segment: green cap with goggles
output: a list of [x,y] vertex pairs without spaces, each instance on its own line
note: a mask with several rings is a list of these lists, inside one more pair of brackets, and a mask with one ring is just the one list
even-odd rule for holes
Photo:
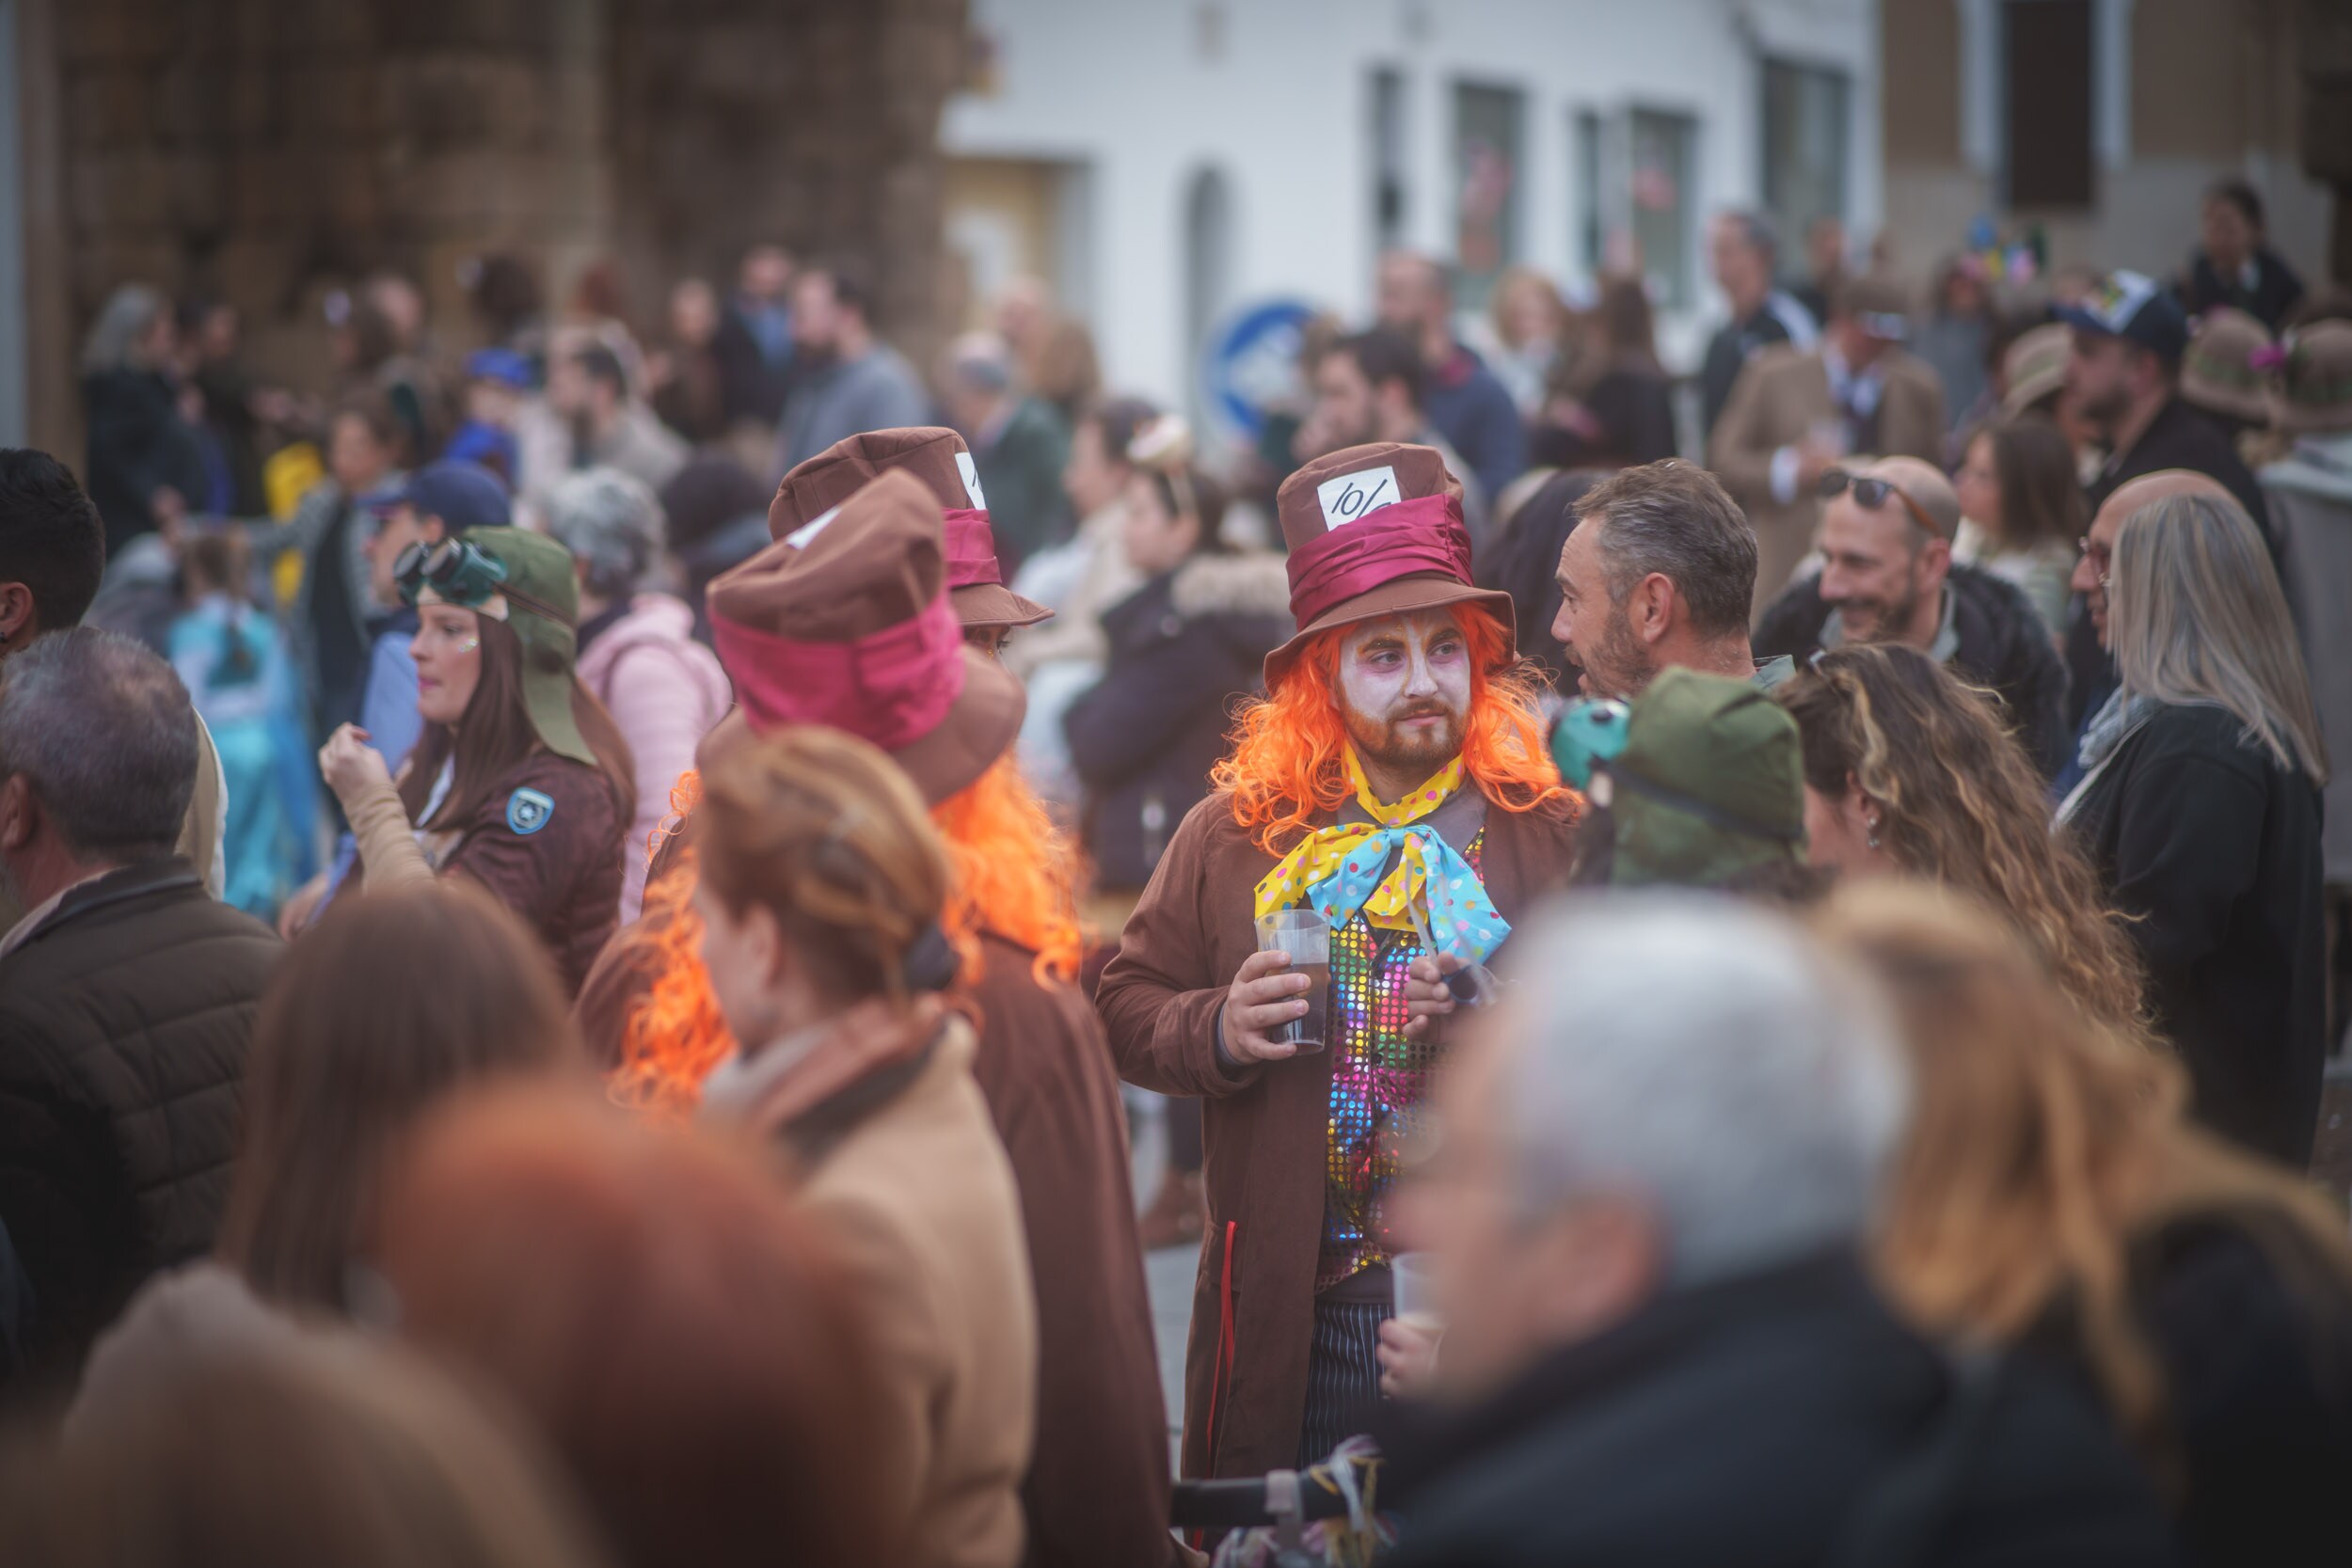
[[1575,705],[1565,714],[1552,744],[1566,774],[1574,767],[1590,776],[1605,775],[1614,842],[1609,881],[1618,885],[1718,886],[1770,862],[1803,860],[1804,845],[1802,756],[1798,728],[1784,707],[1751,683],[1677,667],[1663,671],[1633,704]]
[[593,766],[596,760],[575,719],[577,581],[571,553],[552,540],[519,528],[478,528],[434,546],[410,546],[395,564],[394,573],[402,595],[411,606],[453,605],[505,623],[522,646],[521,685],[526,710],[541,742],[554,753]]

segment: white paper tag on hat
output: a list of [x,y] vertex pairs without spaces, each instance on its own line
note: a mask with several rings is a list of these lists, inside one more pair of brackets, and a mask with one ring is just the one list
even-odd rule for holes
[[967,451],[955,453],[955,461],[973,509],[985,511],[987,506],[974,460]]
[[837,504],[785,536],[784,543],[796,549],[804,548],[838,515],[843,508]]
[[1392,467],[1385,466],[1328,479],[1317,486],[1317,497],[1326,522],[1327,531],[1352,523],[1402,499]]

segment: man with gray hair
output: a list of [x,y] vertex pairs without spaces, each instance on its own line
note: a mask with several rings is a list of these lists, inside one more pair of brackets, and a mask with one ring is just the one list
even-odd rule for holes
[[30,1380],[71,1382],[94,1337],[149,1275],[209,1251],[225,1201],[252,1019],[281,944],[260,922],[210,897],[189,863],[174,852],[196,775],[198,724],[186,692],[167,664],[134,641],[92,629],[47,635],[0,667],[0,879],[27,912],[0,938],[0,1217],[32,1283],[37,1313],[24,1347]]
[[1907,1120],[1909,1076],[1891,1016],[1863,980],[1789,923],[1757,908],[1692,894],[1619,895],[1567,906],[1524,932],[1512,958],[1521,984],[1464,1044],[1442,1088],[1422,1179],[1400,1204],[1399,1229],[1431,1247],[1429,1283],[1443,1340],[1434,1365],[1408,1320],[1383,1327],[1391,1386],[1416,1372],[1426,1400],[1393,1412],[1381,1495],[1404,1522],[1397,1564],[1821,1562],[2079,1564],[2169,1563],[2176,1555],[2145,1482],[2086,1396],[2026,1365],[1955,1366],[1897,1321],[1870,1286],[1858,1256]]
[[1755,535],[1742,511],[1711,475],[1687,460],[1668,459],[1619,471],[1578,499],[1576,524],[1562,547],[1556,577],[1563,602],[1551,630],[1580,672],[1579,688],[1588,695],[1631,700],[1666,668],[1683,667],[1771,688],[1788,676],[1794,664],[1784,657],[1760,667],[1753,656],[1748,632],[1758,556]]

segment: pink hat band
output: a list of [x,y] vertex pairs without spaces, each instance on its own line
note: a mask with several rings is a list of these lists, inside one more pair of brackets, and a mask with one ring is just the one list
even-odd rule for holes
[[713,639],[748,722],[760,734],[795,722],[819,724],[848,732],[888,751],[898,751],[930,733],[945,720],[965,683],[961,627],[944,592],[916,616],[850,641],[803,641],[756,629],[711,611]]
[[942,511],[946,584],[950,588],[1002,584],[1003,579],[988,512],[981,510],[952,508]]
[[1420,573],[1439,573],[1468,585],[1470,579],[1470,547],[1458,499],[1450,493],[1399,500],[1355,522],[1334,528],[1289,552],[1290,605],[1297,626],[1302,630],[1341,603],[1400,578]]

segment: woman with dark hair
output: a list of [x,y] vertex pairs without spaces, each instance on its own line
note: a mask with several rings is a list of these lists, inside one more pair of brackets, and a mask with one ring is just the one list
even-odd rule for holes
[[1676,455],[1677,445],[1669,381],[1656,355],[1652,309],[1644,284],[1638,277],[1613,277],[1604,282],[1590,320],[1595,341],[1586,353],[1563,362],[1565,375],[1534,421],[1530,456],[1536,467],[1612,468],[1637,466]]
[[1281,559],[1263,552],[1234,553],[1219,535],[1227,499],[1218,485],[1190,463],[1190,438],[1181,420],[1170,416],[1145,429],[1131,446],[1122,548],[1144,578],[1143,586],[1102,613],[1109,657],[1101,681],[1071,705],[1063,721],[1073,766],[1087,791],[1086,839],[1103,890],[1141,891],[1178,823],[1209,790],[1208,773],[1224,752],[1232,701],[1256,691],[1263,657],[1285,639],[1289,586]]
[[1013,1175],[973,1072],[975,1033],[939,993],[955,976],[955,952],[944,932],[952,863],[914,784],[876,747],[834,729],[803,723],[761,739],[743,727],[711,749],[693,825],[701,866],[696,894],[709,986],[739,1047],[703,1085],[703,1117],[771,1141],[799,1167],[801,1202],[840,1247],[850,1291],[878,1354],[881,1385],[866,1407],[879,1419],[885,1513],[903,1531],[883,1549],[938,1568],[1009,1568],[1025,1559],[1021,1481],[1029,1468],[1037,1403],[1038,1319]]
[[1889,1297],[1917,1324],[1949,1343],[2016,1343],[2069,1358],[2105,1402],[2170,1509],[2188,1562],[2318,1565],[2342,1560],[2341,1480],[2352,1465],[2352,1259],[2341,1206],[2294,1176],[2197,1126],[2185,1112],[2186,1078],[2178,1061],[2088,1019],[1999,912],[1918,887],[1876,883],[1840,889],[1815,927],[1884,983],[1908,1049],[1914,1086],[1910,1126],[1883,1195],[1873,1265]]
[[405,559],[397,578],[421,620],[410,650],[417,665],[422,734],[396,781],[357,726],[342,726],[321,751],[321,769],[351,822],[370,889],[400,886],[462,872],[487,888],[539,934],[571,994],[619,922],[626,831],[635,810],[634,763],[613,721],[576,674],[577,579],[571,556],[552,540],[516,529],[479,528]]
[[1774,692],[1795,720],[1803,745],[1807,848],[1812,862],[1851,879],[1899,874],[1939,882],[1979,900],[2010,921],[2064,992],[2095,1022],[2136,1039],[2144,1036],[2143,974],[2128,936],[2102,895],[2090,865],[2071,840],[2049,833],[2046,791],[2030,760],[2006,729],[1988,694],[1964,685],[1932,657],[1906,646],[1871,643],[1823,654]]
[[215,1260],[165,1277],[147,1290],[93,1353],[72,1420],[78,1424],[134,1396],[161,1362],[194,1344],[278,1343],[294,1317],[338,1316],[359,1305],[348,1296],[388,1159],[426,1111],[466,1087],[510,1076],[583,1074],[583,1059],[553,972],[531,934],[485,894],[467,886],[429,884],[342,899],[287,953],[262,1001],[246,1073],[243,1146],[229,1189]]
[[1987,424],[1972,436],[1952,483],[1964,515],[1951,551],[1955,562],[1975,566],[2010,582],[2023,591],[2054,640],[2062,643],[2077,542],[2088,529],[2089,515],[2076,472],[2074,446],[2053,421],[2028,414]]

